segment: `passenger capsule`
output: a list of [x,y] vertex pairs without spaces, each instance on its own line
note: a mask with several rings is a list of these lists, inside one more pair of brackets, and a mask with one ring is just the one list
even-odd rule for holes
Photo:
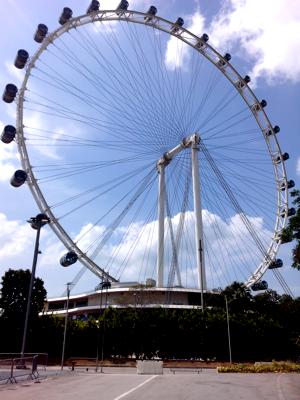
[[[295,182],[292,180],[290,180],[287,182],[287,189],[291,189],[292,188],[295,186]],[[282,191],[285,190],[286,187],[286,183],[284,182],[282,182],[281,185],[281,189]]]
[[268,289],[268,285],[267,282],[263,280],[264,281],[259,281],[253,284],[251,287],[252,290],[255,291],[265,290]]
[[285,154],[284,152],[281,157],[282,158],[278,157],[284,161],[288,160],[289,158],[289,154],[285,152]]
[[126,0],[121,0],[121,1],[117,7],[116,9],[119,10],[127,10],[129,6],[129,2]]
[[271,129],[267,129],[265,132],[266,136],[271,136],[273,133],[276,134],[280,132],[280,127],[276,125],[277,126],[275,126]]
[[63,267],[67,267],[77,262],[78,258],[77,254],[73,251],[69,251],[69,252],[65,254],[65,255],[61,257],[60,262],[60,263]]
[[209,36],[205,33],[201,36],[201,40],[206,43],[207,42],[209,41]]
[[282,154],[278,156],[275,160],[275,161],[278,165],[281,161],[285,161],[289,159],[289,154],[285,152],[285,153]]
[[218,66],[220,67],[224,67],[227,63],[228,62],[230,61],[231,57],[232,56],[228,53],[226,53],[223,57],[222,59],[221,57],[217,63]]
[[70,8],[66,7],[65,8],[64,7],[61,15],[59,19],[59,23],[62,25],[66,23],[68,20],[72,18],[73,12]]
[[[262,100],[258,103],[255,103],[252,108],[255,110],[253,111],[259,111],[263,108],[267,106],[267,104],[266,100],[262,99],[264,100]],[[267,136],[269,136],[268,134]]]
[[180,16],[176,21],[171,29],[171,32],[176,33],[177,33],[184,24],[184,21]]
[[295,208],[285,209],[285,208],[280,212],[280,216],[283,217],[289,217],[295,215],[296,211]]
[[273,261],[272,261],[269,266],[268,268],[270,269],[274,269],[283,267],[283,261],[281,259],[277,259]]
[[238,89],[243,89],[247,83],[248,84],[251,80],[250,78],[247,74],[244,78],[236,82],[236,85]]
[[264,100],[261,100],[260,104],[262,108],[265,108],[267,105],[267,101],[263,99]]
[[209,39],[209,36],[208,35],[204,33],[200,38],[200,41],[199,39],[195,46],[196,48],[200,49],[205,47],[205,42],[206,44]]
[[157,12],[157,8],[154,6],[150,6],[150,7],[147,12],[148,15],[144,17],[144,20],[148,22],[151,21],[156,14]]
[[10,125],[6,125],[3,130],[2,134],[1,135],[1,140],[2,142],[7,144],[12,142],[14,140],[16,133],[16,129],[15,127]]
[[27,173],[23,170],[18,170],[17,169],[11,178],[10,183],[13,187],[19,187],[24,184],[27,178]]
[[87,14],[92,13],[98,11],[99,11],[100,5],[99,1],[97,0],[92,0],[87,10]]
[[39,24],[36,31],[34,36],[34,40],[38,43],[41,43],[44,39],[48,32],[48,28],[47,26],[43,24]]
[[180,26],[178,27],[182,27],[184,25],[184,21],[183,18],[179,17],[179,19],[178,17],[175,23],[175,25]]
[[8,103],[12,103],[14,100],[18,91],[17,87],[13,84],[7,84],[4,91],[2,98],[4,102]]
[[25,66],[28,60],[29,56],[28,52],[25,50],[22,49],[18,50],[16,58],[14,63],[15,67],[19,69],[23,69]]
[[150,6],[150,7],[147,12],[147,14],[149,14],[155,16],[157,12],[157,8],[154,6]]

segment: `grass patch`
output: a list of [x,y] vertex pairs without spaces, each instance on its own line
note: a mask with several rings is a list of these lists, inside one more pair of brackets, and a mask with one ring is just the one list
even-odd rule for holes
[[228,366],[218,366],[216,370],[220,373],[266,373],[270,372],[275,373],[300,373],[300,364],[293,363],[287,362],[275,362],[270,363],[257,363],[253,365],[243,364],[235,364]]

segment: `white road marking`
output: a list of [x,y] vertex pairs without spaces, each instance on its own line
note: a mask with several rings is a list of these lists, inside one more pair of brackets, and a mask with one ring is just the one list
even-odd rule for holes
[[156,375],[151,376],[149,379],[148,379],[142,383],[138,385],[130,390],[115,398],[114,400],[119,400],[123,398],[134,391],[141,387],[152,380],[158,376]]
[[285,400],[285,397],[282,390],[281,381],[283,374],[282,372],[277,378],[276,380],[276,384],[278,397],[279,400]]

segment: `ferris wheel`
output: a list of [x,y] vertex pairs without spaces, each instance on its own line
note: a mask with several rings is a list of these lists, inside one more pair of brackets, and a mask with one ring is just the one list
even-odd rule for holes
[[254,289],[265,289],[267,284],[260,279],[269,268],[275,270],[283,265],[276,256],[287,219],[295,211],[288,208],[288,191],[295,183],[287,180],[285,164],[289,156],[281,151],[278,142],[279,127],[272,125],[265,111],[267,102],[256,97],[249,85],[250,77],[239,73],[231,63],[231,54],[221,54],[211,46],[207,33],[197,36],[185,28],[182,17],[172,22],[157,16],[157,9],[152,5],[147,12],[128,11],[128,1],[121,1],[116,10],[101,10],[98,1],[93,0],[84,16],[73,17],[72,9],[64,8],[59,20],[59,27],[49,34],[46,24],[39,24],[34,37],[39,46],[31,56],[23,49],[18,51],[14,66],[25,69],[23,83],[18,89],[13,83],[6,86],[2,99],[9,103],[16,100],[17,110],[16,126],[6,125],[1,137],[3,143],[17,142],[23,169],[16,170],[10,184],[17,187],[27,183],[40,210],[50,218],[52,228],[66,248],[66,253],[60,262],[67,267],[78,260],[98,277],[114,281],[123,279],[144,281],[148,277],[156,278],[158,287],[183,286],[205,290],[225,286],[236,280]]

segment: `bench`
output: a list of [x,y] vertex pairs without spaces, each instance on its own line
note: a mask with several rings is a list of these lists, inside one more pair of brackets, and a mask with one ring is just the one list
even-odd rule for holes
[[170,368],[170,373],[171,371],[174,375],[177,372],[183,372],[190,373],[188,372],[195,373],[200,374],[198,373],[202,372],[202,368],[190,368],[188,367],[184,368],[180,367],[182,368]]

